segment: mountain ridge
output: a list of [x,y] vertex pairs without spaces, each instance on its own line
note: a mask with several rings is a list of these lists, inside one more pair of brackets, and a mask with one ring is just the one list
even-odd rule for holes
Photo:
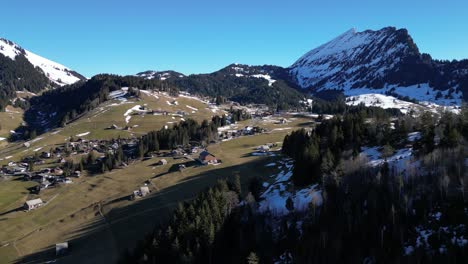
[[448,61],[433,60],[429,54],[421,53],[419,49],[406,29],[398,29],[394,27],[386,27],[379,30],[367,30],[360,32],[349,30],[328,42],[306,53],[288,68],[290,74],[293,81],[305,90],[315,93],[326,91],[342,91],[346,96],[351,95],[352,91],[357,89],[370,90],[376,90],[380,93],[395,93],[399,95],[412,97],[413,93],[407,93],[404,88],[416,85],[425,86],[430,94],[438,94],[438,97],[426,97],[427,101],[438,102],[441,96],[438,91],[445,92],[443,104],[461,104],[461,98],[467,99],[468,94],[467,75],[462,73],[468,71],[468,64],[465,60],[448,62]]
[[41,69],[49,80],[54,83],[60,86],[71,84],[86,78],[80,74],[63,65],[43,57],[27,50],[23,48],[14,42],[0,37],[0,53],[9,58],[15,60],[17,56],[25,56],[32,65]]

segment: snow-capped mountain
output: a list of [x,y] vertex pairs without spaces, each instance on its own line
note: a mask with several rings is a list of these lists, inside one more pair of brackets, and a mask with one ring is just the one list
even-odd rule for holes
[[74,71],[60,64],[47,59],[40,56],[29,51],[24,49],[18,45],[11,41],[4,39],[0,38],[0,53],[9,58],[15,60],[17,56],[24,56],[33,66],[41,69],[46,77],[53,83],[57,85],[61,86],[74,83],[85,78],[81,75]]
[[146,79],[154,79],[165,80],[171,78],[180,78],[185,77],[185,75],[181,73],[174,71],[169,70],[167,71],[156,71],[148,70],[150,71],[141,72],[136,74],[136,76],[142,77]]
[[316,93],[331,90],[339,90],[348,96],[366,93],[385,93],[400,97],[407,97],[421,101],[428,101],[448,105],[454,104],[459,105],[464,93],[465,99],[468,95],[468,65],[467,61],[455,62],[447,62],[435,61],[427,54],[421,54],[406,29],[397,29],[390,26],[377,31],[369,30],[358,32],[352,29],[332,40],[308,52],[288,68],[292,79],[301,87]]

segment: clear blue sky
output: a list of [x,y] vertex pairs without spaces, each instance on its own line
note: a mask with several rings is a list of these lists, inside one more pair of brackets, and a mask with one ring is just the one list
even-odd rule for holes
[[99,73],[133,74],[149,69],[160,70],[173,69],[187,74],[211,72],[232,63],[290,65],[304,53],[353,27],[360,31],[367,29],[379,29],[386,26],[406,27],[422,52],[430,53],[436,59],[457,59],[468,58],[468,1],[400,0],[384,1],[372,0],[323,0],[319,1],[307,0],[238,0],[232,1],[216,0],[168,0],[164,1],[136,0],[83,0],[77,1],[55,0],[2,0],[0,36],[11,40],[40,55],[63,64],[89,77]]

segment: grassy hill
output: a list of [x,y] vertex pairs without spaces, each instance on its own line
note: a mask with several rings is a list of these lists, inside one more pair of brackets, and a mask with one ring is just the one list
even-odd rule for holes
[[[250,177],[263,177],[275,172],[275,168],[263,166],[277,157],[249,155],[257,146],[268,143],[281,143],[285,135],[293,129],[311,124],[311,119],[303,117],[287,117],[289,122],[282,124],[275,122],[281,117],[275,117],[268,119],[258,119],[242,121],[236,125],[240,128],[248,125],[266,127],[271,133],[243,137],[210,145],[208,150],[222,160],[222,164],[215,166],[193,166],[197,163],[189,160],[168,158],[168,164],[164,166],[154,166],[160,158],[153,158],[143,161],[137,161],[122,169],[118,169],[108,173],[74,179],[72,183],[45,190],[38,196],[29,194],[28,190],[34,183],[21,181],[17,178],[2,179],[0,186],[0,214],[2,215],[0,223],[0,258],[11,262],[19,259],[23,261],[54,258],[53,247],[55,243],[70,241],[73,246],[73,253],[62,260],[73,263],[79,263],[84,260],[100,262],[114,260],[126,248],[133,247],[135,242],[160,221],[164,221],[169,212],[180,202],[192,198],[200,191],[216,183],[217,179],[239,175],[246,190]],[[25,147],[21,142],[7,143],[0,151],[0,164],[5,164],[12,160],[16,161],[23,157],[64,143],[72,136],[76,138],[81,134],[87,139],[109,139],[119,137],[137,137],[152,130],[157,130],[185,118],[192,118],[200,121],[225,112],[220,108],[209,104],[197,98],[186,96],[172,97],[164,93],[143,93],[137,98],[117,99],[108,101],[63,128],[49,131],[30,141],[30,147]],[[30,212],[13,211],[26,201],[37,196],[47,202],[46,206]],[[146,182],[153,192],[149,197],[133,201],[128,200],[128,195]],[[128,111],[138,105],[160,112],[167,111],[168,115],[139,114],[139,111]],[[119,127],[128,126],[132,130],[106,129],[114,124]],[[182,163],[188,167],[184,171],[172,170]],[[55,159],[41,166],[53,167],[57,165]],[[185,117],[170,115],[181,111],[187,112]],[[96,259],[89,259],[92,254]]]

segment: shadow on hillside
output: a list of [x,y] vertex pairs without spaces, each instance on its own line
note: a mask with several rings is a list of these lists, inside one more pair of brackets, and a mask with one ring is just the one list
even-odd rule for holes
[[14,212],[21,211],[25,209],[23,208],[25,207],[21,206],[16,208],[0,213],[0,216],[4,216]]
[[105,218],[96,213],[96,220],[70,232],[73,239],[69,239],[70,253],[59,258],[55,256],[54,244],[37,253],[20,258],[16,263],[42,263],[56,259],[58,263],[115,263],[125,250],[134,248],[136,244],[148,234],[152,233],[157,226],[168,221],[169,215],[179,202],[188,201],[194,198],[198,193],[214,185],[218,179],[224,179],[236,175],[241,175],[242,188],[246,193],[248,184],[250,178],[258,176],[269,176],[266,172],[269,169],[264,166],[266,158],[239,165],[222,168],[216,168],[184,179],[172,186],[150,194],[146,197],[136,200],[129,205],[113,208],[106,212],[106,206],[126,199],[127,196],[108,201],[102,206]]
[[303,122],[298,124],[297,126],[302,127],[310,127],[314,125],[315,123],[316,125],[316,122],[312,122],[312,121],[310,122]]

